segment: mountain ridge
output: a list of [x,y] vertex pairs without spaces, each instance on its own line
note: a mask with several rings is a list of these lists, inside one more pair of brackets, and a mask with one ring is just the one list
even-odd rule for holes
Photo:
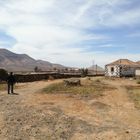
[[55,64],[47,61],[41,60],[37,60],[33,58],[26,54],[18,54],[10,51],[6,49],[0,48],[0,68],[2,68],[8,71],[34,71],[34,68],[37,67],[43,71],[52,70],[55,68],[60,69],[65,68],[65,66],[59,64]]

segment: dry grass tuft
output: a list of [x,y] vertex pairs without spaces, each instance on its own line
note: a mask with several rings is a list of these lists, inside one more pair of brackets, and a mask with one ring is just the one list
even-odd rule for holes
[[129,97],[134,101],[135,105],[136,108],[140,109],[140,87],[136,86],[138,87],[134,86],[131,86],[127,87],[127,88],[129,95]]
[[75,94],[86,95],[84,94],[88,95],[91,94],[97,96],[102,96],[104,91],[107,90],[111,90],[115,88],[110,86],[106,84],[105,84],[100,80],[96,80],[94,81],[90,79],[85,78],[87,79],[82,79],[81,82],[81,86],[65,86],[63,82],[52,84],[43,89],[43,91],[44,93],[59,94],[57,93],[62,94]]
[[[7,90],[7,83],[1,83],[0,86],[0,91],[4,91]],[[16,84],[14,85],[14,89],[18,89],[24,86],[18,86],[20,85]]]
[[138,79],[137,84],[140,84],[140,80],[139,81]]
[[5,84],[0,84],[0,90],[6,90],[7,89],[7,85]]

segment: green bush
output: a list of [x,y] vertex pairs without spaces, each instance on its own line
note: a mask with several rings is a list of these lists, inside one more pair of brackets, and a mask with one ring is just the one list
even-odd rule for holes
[[0,69],[0,81],[6,81],[8,74],[6,70],[2,69]]
[[140,80],[139,81],[138,79],[137,84],[140,84]]
[[79,71],[81,71],[81,77],[86,77],[88,74],[88,69],[87,68],[85,69],[83,68]]

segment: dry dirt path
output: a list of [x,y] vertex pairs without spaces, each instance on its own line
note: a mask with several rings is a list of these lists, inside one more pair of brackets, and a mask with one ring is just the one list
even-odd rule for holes
[[[125,83],[116,82],[118,81],[110,82],[109,80],[105,80],[105,82],[112,85],[116,87],[116,90],[112,91],[106,91],[103,97],[95,99],[93,98],[83,98],[79,96],[74,96],[63,94],[44,94],[40,93],[42,88],[53,82],[45,82],[46,81],[37,82],[22,84],[20,88],[15,91],[20,95],[7,95],[4,91],[0,93],[0,140],[140,140],[140,111],[134,108],[134,104],[130,100],[127,95],[126,90],[121,85]],[[53,81],[58,82],[60,81]]]

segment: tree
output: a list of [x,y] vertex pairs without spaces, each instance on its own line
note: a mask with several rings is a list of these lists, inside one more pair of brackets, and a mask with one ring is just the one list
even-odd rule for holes
[[68,68],[65,68],[65,72],[68,72]]
[[35,72],[38,72],[39,70],[38,66],[37,65],[34,69]]
[[4,69],[0,69],[0,81],[6,81],[6,80],[8,76],[8,74],[6,70]]
[[84,77],[88,75],[88,69],[86,68],[87,69],[82,68],[81,71],[81,77]]
[[55,67],[52,69],[55,71],[57,71],[57,68]]

